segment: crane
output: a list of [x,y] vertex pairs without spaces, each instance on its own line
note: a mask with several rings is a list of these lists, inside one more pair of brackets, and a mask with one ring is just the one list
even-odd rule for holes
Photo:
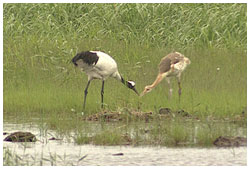
[[154,82],[150,85],[145,86],[144,91],[139,95],[141,96],[145,95],[147,93],[151,92],[153,88],[154,88],[161,82],[163,78],[166,78],[167,81],[169,86],[169,96],[171,99],[172,94],[172,90],[173,91],[171,86],[170,77],[176,76],[175,77],[177,78],[179,90],[178,92],[179,96],[179,100],[180,102],[181,90],[181,74],[190,63],[191,65],[191,61],[186,57],[182,54],[178,52],[173,52],[162,58],[159,64],[158,69],[159,67],[159,72],[157,77]]
[[98,79],[102,80],[101,97],[101,106],[103,109],[103,104],[104,86],[104,82],[108,77],[112,77],[120,81],[130,89],[132,89],[138,96],[139,94],[135,87],[135,82],[133,81],[127,81],[122,77],[118,71],[117,64],[115,60],[109,55],[103,52],[99,51],[82,51],[84,52],[77,53],[75,57],[73,57],[72,61],[75,66],[79,68],[86,73],[88,77],[88,81],[86,87],[84,91],[84,100],[83,107],[85,110],[86,99],[88,92],[88,88],[90,84],[90,82],[94,79]]

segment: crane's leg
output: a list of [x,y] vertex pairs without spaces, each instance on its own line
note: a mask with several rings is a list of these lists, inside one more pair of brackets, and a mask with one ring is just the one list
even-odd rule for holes
[[179,90],[178,92],[179,96],[179,102],[180,104],[180,99],[182,91],[181,93],[181,79],[179,74],[177,77]]
[[104,88],[104,79],[102,82],[101,96],[101,108],[103,108],[103,102]]
[[169,87],[169,91],[168,98],[171,99],[172,97],[172,92],[173,90],[171,86],[171,82],[169,77],[166,77],[167,82]]
[[86,99],[88,92],[88,88],[90,84],[91,80],[88,80],[87,86],[86,87],[84,91],[84,98],[83,109],[85,109]]

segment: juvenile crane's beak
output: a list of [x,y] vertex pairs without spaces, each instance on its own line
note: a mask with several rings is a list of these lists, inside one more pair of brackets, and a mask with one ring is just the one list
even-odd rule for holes
[[143,92],[139,95],[140,97],[144,96],[145,93]]
[[148,93],[152,90],[152,87],[150,86],[145,86],[145,87],[144,91],[140,94],[140,98],[141,97]]
[[144,96],[147,92],[144,90],[140,95],[140,97]]

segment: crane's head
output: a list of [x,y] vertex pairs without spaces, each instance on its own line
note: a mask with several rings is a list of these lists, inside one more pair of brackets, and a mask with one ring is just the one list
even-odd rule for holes
[[144,91],[140,94],[140,98],[141,97],[146,94],[152,91],[153,88],[149,85],[150,86],[145,86]]
[[138,96],[139,94],[135,88],[135,82],[133,81],[127,81],[127,84],[128,88],[132,89]]

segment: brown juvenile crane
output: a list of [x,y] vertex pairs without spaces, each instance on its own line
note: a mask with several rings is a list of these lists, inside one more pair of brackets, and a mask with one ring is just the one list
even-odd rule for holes
[[181,90],[181,74],[185,69],[191,62],[189,59],[182,54],[177,52],[173,52],[175,53],[171,53],[161,59],[159,66],[159,72],[157,77],[155,81],[150,85],[145,86],[145,88],[143,92],[142,92],[140,96],[142,96],[149,92],[154,88],[161,82],[163,78],[166,78],[167,81],[169,86],[169,96],[171,99],[172,93],[172,89],[170,81],[170,77],[176,76],[175,77],[177,78],[178,82],[179,91],[178,92],[179,96],[179,100],[180,102]]

